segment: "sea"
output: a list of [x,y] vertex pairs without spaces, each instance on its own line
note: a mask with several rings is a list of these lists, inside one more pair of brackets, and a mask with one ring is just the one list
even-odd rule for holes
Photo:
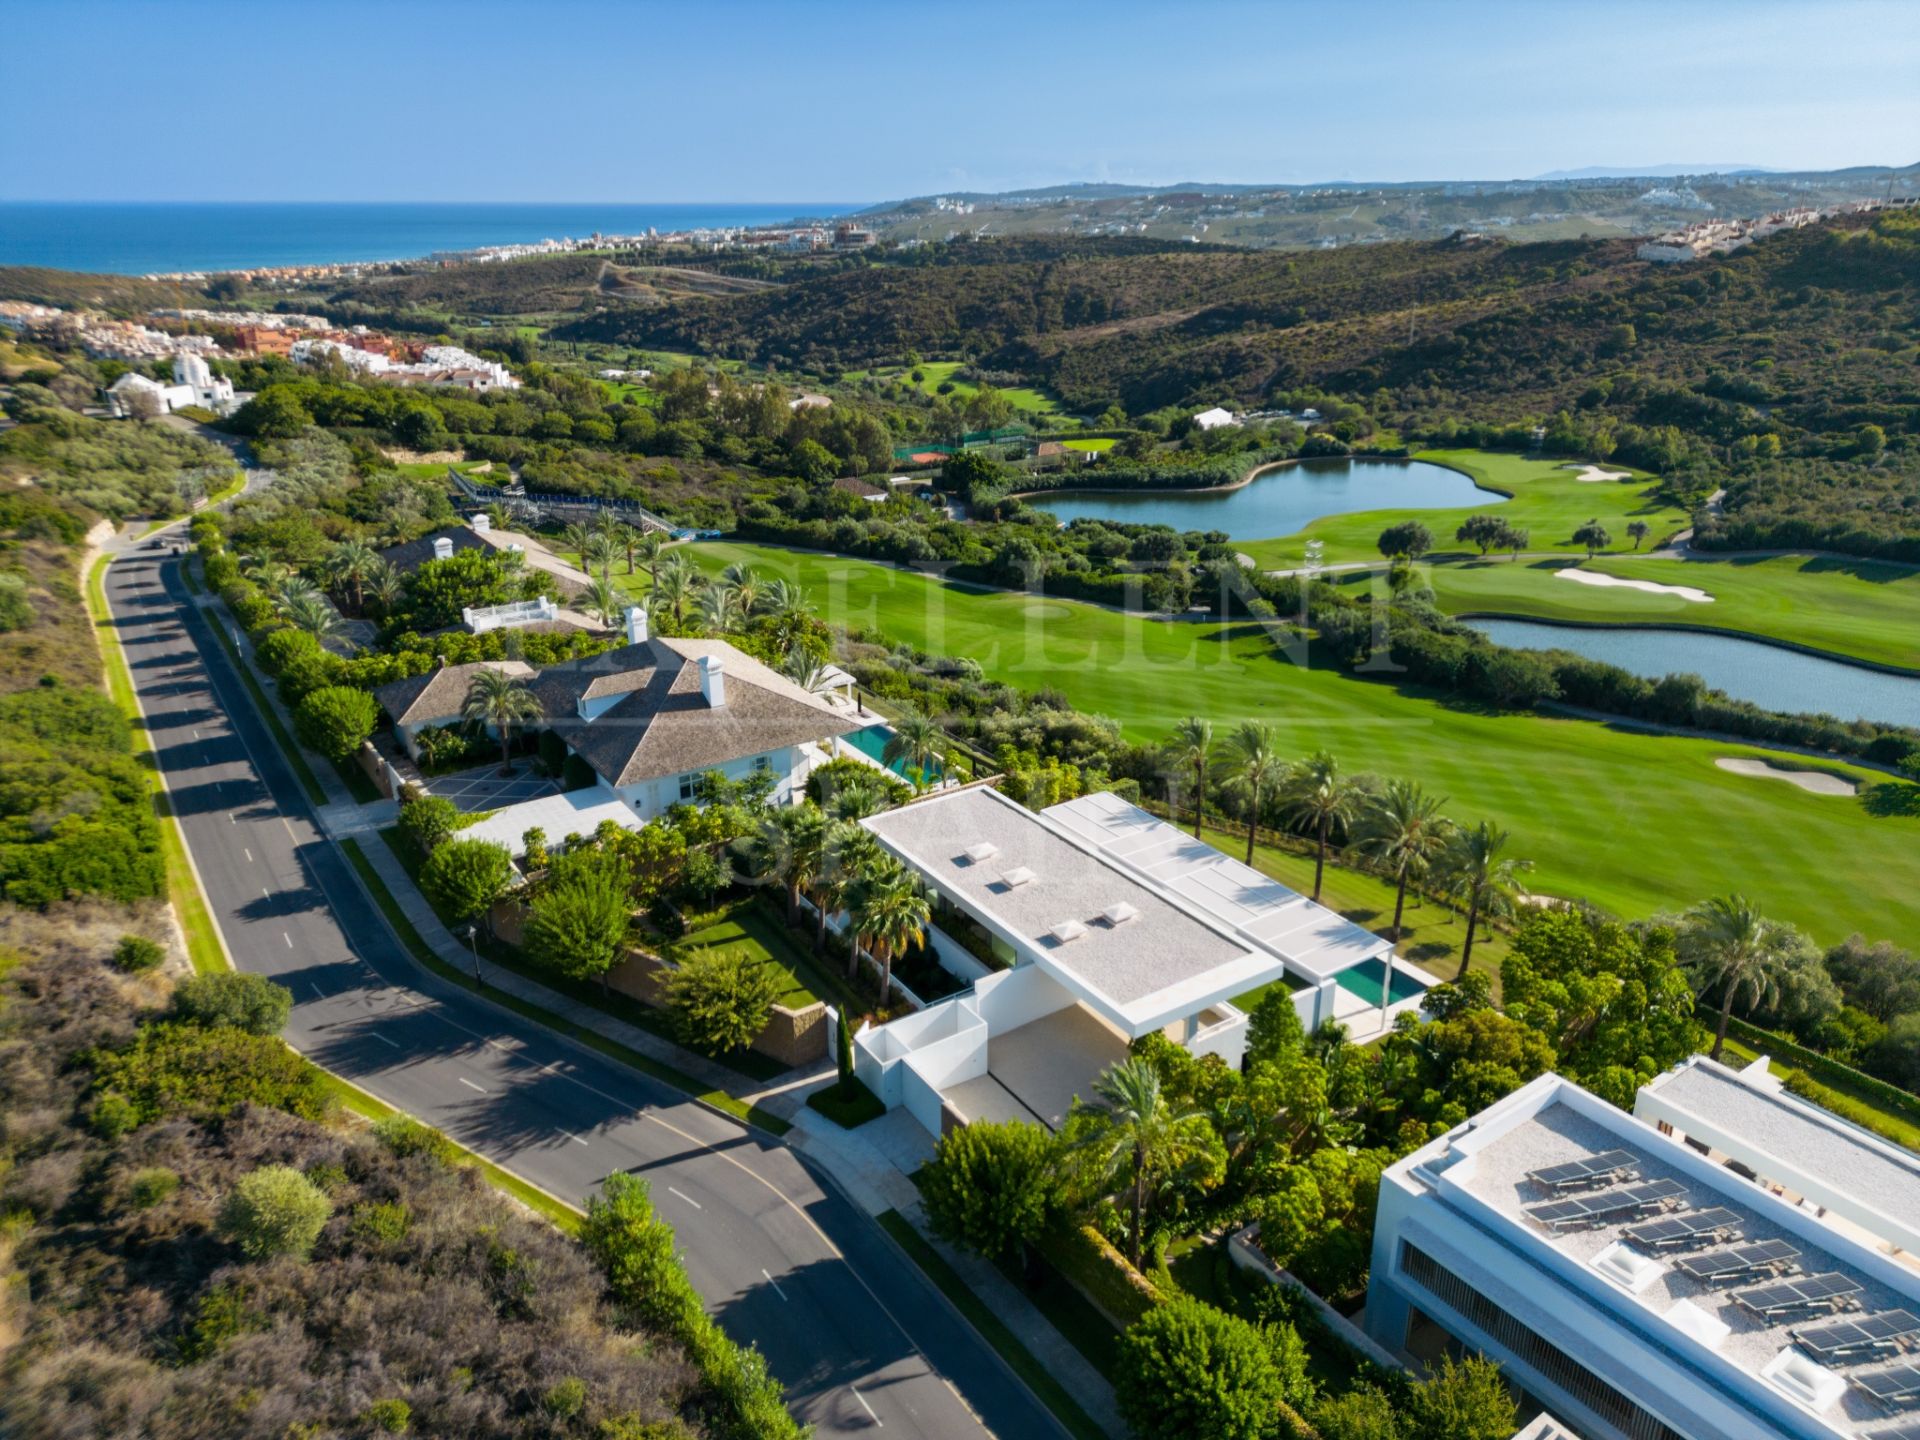
[[0,265],[44,266],[72,271],[137,275],[361,261],[417,259],[439,252],[571,237],[778,224],[797,219],[824,219],[850,213],[861,206],[813,202],[624,204],[618,203],[164,203],[0,201]]

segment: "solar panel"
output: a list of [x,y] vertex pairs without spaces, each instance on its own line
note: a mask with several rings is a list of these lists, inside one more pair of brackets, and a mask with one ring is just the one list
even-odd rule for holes
[[1800,1252],[1784,1240],[1770,1239],[1746,1243],[1700,1255],[1681,1257],[1674,1262],[1677,1268],[1697,1281],[1710,1284],[1728,1284],[1763,1275],[1788,1273],[1796,1268]]
[[1537,1184],[1556,1193],[1608,1185],[1622,1178],[1638,1178],[1638,1157],[1625,1149],[1616,1149],[1529,1172],[1527,1178]]
[[1862,1286],[1849,1276],[1838,1272],[1824,1272],[1819,1274],[1793,1277],[1733,1293],[1732,1300],[1760,1316],[1770,1318],[1796,1310],[1833,1311],[1852,1308]]
[[1805,1349],[1822,1360],[1836,1360],[1851,1356],[1882,1354],[1905,1347],[1920,1331],[1920,1318],[1905,1310],[1894,1310],[1830,1321],[1795,1330],[1792,1337]]
[[1723,1206],[1664,1217],[1629,1227],[1624,1232],[1625,1238],[1652,1250],[1691,1248],[1740,1237],[1739,1215]]
[[1864,1432],[1861,1440],[1920,1440],[1920,1416]]
[[1625,1215],[1638,1216],[1685,1203],[1686,1187],[1672,1180],[1662,1179],[1593,1193],[1528,1207],[1527,1214],[1539,1223],[1557,1231],[1575,1226],[1597,1224],[1604,1220]]
[[1854,1372],[1847,1378],[1881,1406],[1891,1409],[1906,1409],[1920,1404],[1920,1362],[1903,1360],[1878,1369]]

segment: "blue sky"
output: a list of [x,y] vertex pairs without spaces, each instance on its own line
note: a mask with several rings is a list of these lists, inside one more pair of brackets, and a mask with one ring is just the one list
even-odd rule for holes
[[5,0],[6,83],[0,86],[0,197],[13,199],[847,201],[1089,180],[1136,183],[1518,177],[1595,165],[1742,163],[1794,169],[1920,162],[1920,4],[1912,0],[1604,0],[1371,0],[1333,4],[960,3],[712,0],[662,5],[584,0],[187,3]]

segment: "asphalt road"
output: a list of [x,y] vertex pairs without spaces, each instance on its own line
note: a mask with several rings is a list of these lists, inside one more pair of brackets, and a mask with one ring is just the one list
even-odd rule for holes
[[437,979],[402,951],[343,858],[319,831],[298,784],[169,556],[141,546],[108,568],[106,591],[159,763],[208,901],[236,964],[288,985],[296,1000],[285,1038],[304,1055],[554,1194],[582,1204],[607,1174],[623,1169],[650,1180],[655,1206],[675,1226],[690,1277],[731,1336],[758,1345],[800,1416],[828,1436],[883,1429],[897,1437],[1061,1436],[1062,1429],[872,1222],[786,1148],[531,1022]]

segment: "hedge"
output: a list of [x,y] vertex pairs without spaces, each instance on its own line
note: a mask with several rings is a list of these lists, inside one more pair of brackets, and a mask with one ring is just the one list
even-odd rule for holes
[[1801,1045],[1784,1036],[1732,1016],[1729,1021],[1728,1034],[1755,1049],[1790,1062],[1815,1077],[1855,1091],[1874,1100],[1914,1124],[1920,1124],[1920,1097]]

